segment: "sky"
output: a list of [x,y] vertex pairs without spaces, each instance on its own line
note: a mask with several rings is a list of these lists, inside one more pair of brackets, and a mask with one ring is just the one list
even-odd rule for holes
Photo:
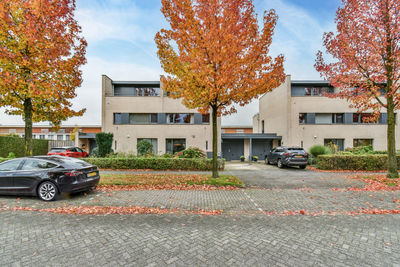
[[[87,108],[86,113],[81,117],[72,118],[62,124],[66,125],[101,125],[101,75],[105,74],[114,80],[137,80],[144,81],[159,80],[160,75],[164,74],[157,57],[154,36],[162,28],[169,28],[160,10],[161,6],[161,0],[77,0],[76,18],[88,43],[87,52],[87,64],[82,67],[83,75],[83,82],[81,87],[77,89],[77,98],[72,101],[75,109]],[[321,78],[313,67],[317,51],[323,50],[322,41],[323,32],[335,31],[334,19],[336,11],[340,4],[340,0],[253,0],[260,21],[265,10],[275,9],[279,17],[270,51],[270,55],[275,56],[282,53],[285,57],[285,73],[291,75],[294,80],[310,79],[315,80]],[[256,100],[244,107],[239,107],[237,113],[222,118],[222,125],[235,125],[250,126],[252,122],[252,116],[258,112],[258,101]],[[7,125],[23,124],[21,117],[4,115],[4,109],[0,109],[0,125]]]

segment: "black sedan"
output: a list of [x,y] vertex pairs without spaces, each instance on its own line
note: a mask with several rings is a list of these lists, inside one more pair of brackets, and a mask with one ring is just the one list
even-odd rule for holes
[[98,168],[82,160],[67,157],[55,156],[38,156],[34,157],[27,157],[10,160],[0,163],[0,194],[15,195],[30,195],[37,196],[45,201],[54,201],[59,193],[71,193],[87,191],[97,186],[100,179]]
[[303,148],[295,147],[276,147],[267,155],[265,156],[265,160],[266,164],[277,164],[278,168],[282,168],[285,166],[298,166],[303,169],[306,168],[308,161],[308,153],[305,152]]

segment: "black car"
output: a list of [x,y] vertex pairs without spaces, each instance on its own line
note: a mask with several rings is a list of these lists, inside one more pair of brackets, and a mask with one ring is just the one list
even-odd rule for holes
[[286,147],[280,146],[282,147],[277,147],[272,150],[269,154],[265,156],[265,160],[266,164],[277,164],[278,168],[282,168],[285,166],[298,166],[303,169],[306,168],[308,161],[308,154],[303,148],[295,147]]
[[57,156],[37,156],[33,157],[28,157],[13,159],[0,163],[0,194],[15,195],[28,195],[39,196],[43,201],[54,201],[59,193],[71,193],[87,191],[97,186],[100,179],[98,168],[82,160],[67,157]]

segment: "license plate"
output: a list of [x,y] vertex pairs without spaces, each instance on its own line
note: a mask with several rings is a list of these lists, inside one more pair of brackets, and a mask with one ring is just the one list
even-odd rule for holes
[[88,173],[87,176],[89,177],[93,177],[97,175],[97,172],[90,172],[92,173]]
[[294,157],[298,158],[302,158],[304,157],[300,155],[298,155]]

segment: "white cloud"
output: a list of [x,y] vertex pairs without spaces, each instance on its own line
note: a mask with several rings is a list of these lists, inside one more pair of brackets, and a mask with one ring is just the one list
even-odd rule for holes
[[[87,112],[83,117],[70,119],[66,124],[99,124],[101,120],[101,74],[105,74],[116,80],[157,80],[162,71],[158,64],[158,60],[156,55],[153,41],[155,33],[161,28],[165,26],[164,18],[158,8],[141,9],[132,0],[110,0],[101,2],[90,1],[91,6],[78,6],[76,15],[79,23],[83,29],[83,33],[89,44],[89,49],[108,40],[122,40],[131,44],[149,58],[148,64],[135,62],[121,62],[111,57],[106,57],[98,52],[88,55],[88,64],[83,67],[83,75],[84,81],[81,88],[77,89],[78,96],[73,102],[76,109],[87,107]],[[320,21],[307,10],[298,6],[290,4],[284,0],[265,0],[258,3],[256,8],[262,10],[274,8],[279,16],[278,26],[275,31],[274,40],[271,49],[271,55],[284,54],[286,59],[285,66],[287,74],[291,74],[293,79],[319,79],[319,75],[313,68],[316,51],[322,48],[322,32],[335,30],[333,21]],[[252,125],[252,116],[258,112],[258,100],[254,100],[251,104],[238,108],[238,113],[223,118],[223,125]],[[0,124],[23,124],[22,120],[14,116],[4,116],[4,109],[0,109]]]

